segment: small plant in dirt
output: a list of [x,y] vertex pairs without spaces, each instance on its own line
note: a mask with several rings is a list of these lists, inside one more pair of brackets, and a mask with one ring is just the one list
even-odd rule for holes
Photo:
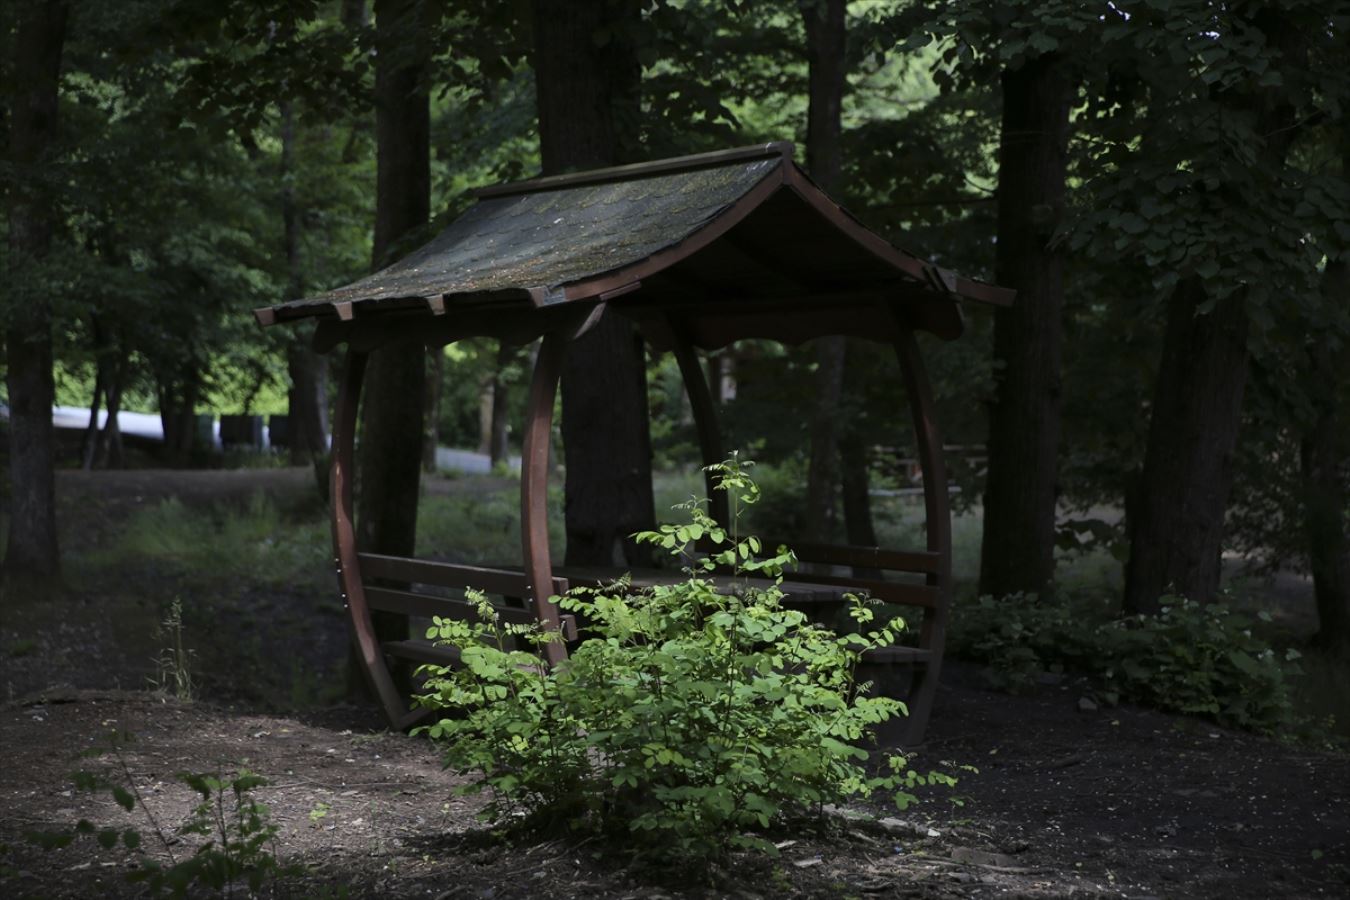
[[[553,637],[534,626],[502,625],[487,600],[478,597],[481,622],[436,620],[427,637],[460,649],[462,668],[430,667],[421,704],[450,714],[424,729],[442,747],[447,767],[475,777],[466,790],[490,794],[485,816],[495,823],[518,816],[535,829],[589,831],[657,859],[711,859],[735,848],[773,849],[761,832],[791,815],[883,791],[904,809],[917,785],[955,782],[945,773],[920,774],[898,753],[885,754],[877,765],[862,746],[872,727],[906,711],[898,700],[869,695],[854,673],[864,650],[893,644],[903,624],[898,620],[874,627],[872,606],[854,597],[850,611],[859,631],[838,636],[782,605],[781,572],[794,558],[785,547],[766,553],[759,540],[734,533],[744,508],[760,497],[742,462],[734,458],[713,468],[718,488],[731,496],[732,531],[711,519],[697,499],[683,505],[691,520],[636,536],[684,559],[696,542],[706,542],[712,554],[692,559],[682,583],[635,591],[625,580],[601,589],[573,591],[559,602],[585,623],[585,638],[566,663],[552,670],[541,664],[536,645]],[[734,573],[734,588],[718,587],[711,574],[717,569]]]
[[1269,734],[1299,726],[1291,697],[1291,680],[1299,674],[1297,650],[1277,651],[1255,631],[1253,619],[1222,604],[1201,604],[1176,597],[1163,598],[1161,612],[1155,616],[1138,615],[1110,621],[1082,613],[1065,600],[1012,597],[997,601],[987,597],[956,612],[951,644],[954,653],[988,663],[1002,686],[1014,690],[1028,688],[1044,670],[1080,672],[1095,681],[1097,694],[1109,704],[1124,700],[1168,710],[1205,716],[1221,724]]
[[156,629],[155,638],[165,644],[155,662],[155,672],[150,678],[151,685],[154,689],[170,695],[181,702],[190,702],[194,696],[193,661],[194,651],[185,647],[181,598],[175,598],[170,605],[169,611]]
[[[126,785],[113,783],[85,770],[72,776],[77,788],[90,792],[107,792],[117,804],[130,813],[140,807],[162,859],[148,852],[140,830],[135,828],[99,827],[84,818],[69,830],[28,832],[27,839],[47,850],[61,849],[83,837],[92,837],[104,851],[120,846],[134,855],[136,867],[126,875],[127,882],[144,885],[152,896],[184,897],[206,888],[226,897],[255,894],[277,879],[302,874],[299,867],[280,864],[276,852],[277,826],[270,821],[268,808],[253,796],[252,791],[269,783],[259,775],[243,770],[232,776],[180,772],[176,778],[201,796],[184,823],[170,830],[159,821],[140,793],[117,746],[124,738],[117,738],[112,748],[122,769]],[[193,836],[198,843],[192,855],[180,858],[174,847],[182,848],[181,837]]]

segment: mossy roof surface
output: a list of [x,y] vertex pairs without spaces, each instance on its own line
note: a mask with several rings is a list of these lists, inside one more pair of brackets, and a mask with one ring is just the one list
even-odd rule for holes
[[448,296],[518,289],[543,292],[549,300],[566,284],[609,272],[640,261],[682,241],[718,217],[784,162],[780,157],[736,161],[725,165],[610,182],[481,199],[428,244],[379,272],[316,297],[284,304],[292,309],[309,305],[399,298]]

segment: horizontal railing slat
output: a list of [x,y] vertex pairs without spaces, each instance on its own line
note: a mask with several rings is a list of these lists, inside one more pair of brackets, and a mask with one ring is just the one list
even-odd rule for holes
[[[368,553],[360,553],[359,557],[363,579],[377,578],[425,584],[457,589],[469,587],[488,593],[514,597],[527,597],[528,583],[523,571],[482,567]],[[565,579],[556,577],[552,579],[551,595],[565,594],[569,586]]]
[[812,573],[793,572],[789,577],[792,581],[832,586],[849,592],[864,593],[882,601],[904,605],[936,609],[940,601],[941,590],[933,586]]
[[799,561],[805,562],[875,568],[889,571],[937,574],[940,567],[940,554],[932,551],[907,551],[891,550],[875,547],[840,545],[789,540],[766,539],[762,542],[767,547],[786,546],[793,550]]

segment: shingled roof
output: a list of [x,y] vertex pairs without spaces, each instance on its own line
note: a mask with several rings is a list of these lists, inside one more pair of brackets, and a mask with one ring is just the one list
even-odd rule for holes
[[596,298],[643,306],[718,302],[827,300],[861,291],[931,306],[917,324],[949,338],[960,332],[959,298],[1002,304],[1011,302],[1013,292],[959,276],[889,245],[830,201],[793,162],[791,144],[774,144],[502,185],[477,191],[477,202],[433,240],[382,271],[314,297],[254,311],[261,324],[315,317],[355,321],[417,309],[436,315],[495,303],[504,308],[544,307]]

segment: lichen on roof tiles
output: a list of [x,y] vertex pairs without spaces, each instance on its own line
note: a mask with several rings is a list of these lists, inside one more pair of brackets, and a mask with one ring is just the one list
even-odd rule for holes
[[630,265],[681,242],[717,217],[783,163],[776,157],[621,181],[483,198],[430,242],[384,270],[318,296],[290,303],[288,307],[390,298],[438,296],[519,289],[552,292],[563,285]]

